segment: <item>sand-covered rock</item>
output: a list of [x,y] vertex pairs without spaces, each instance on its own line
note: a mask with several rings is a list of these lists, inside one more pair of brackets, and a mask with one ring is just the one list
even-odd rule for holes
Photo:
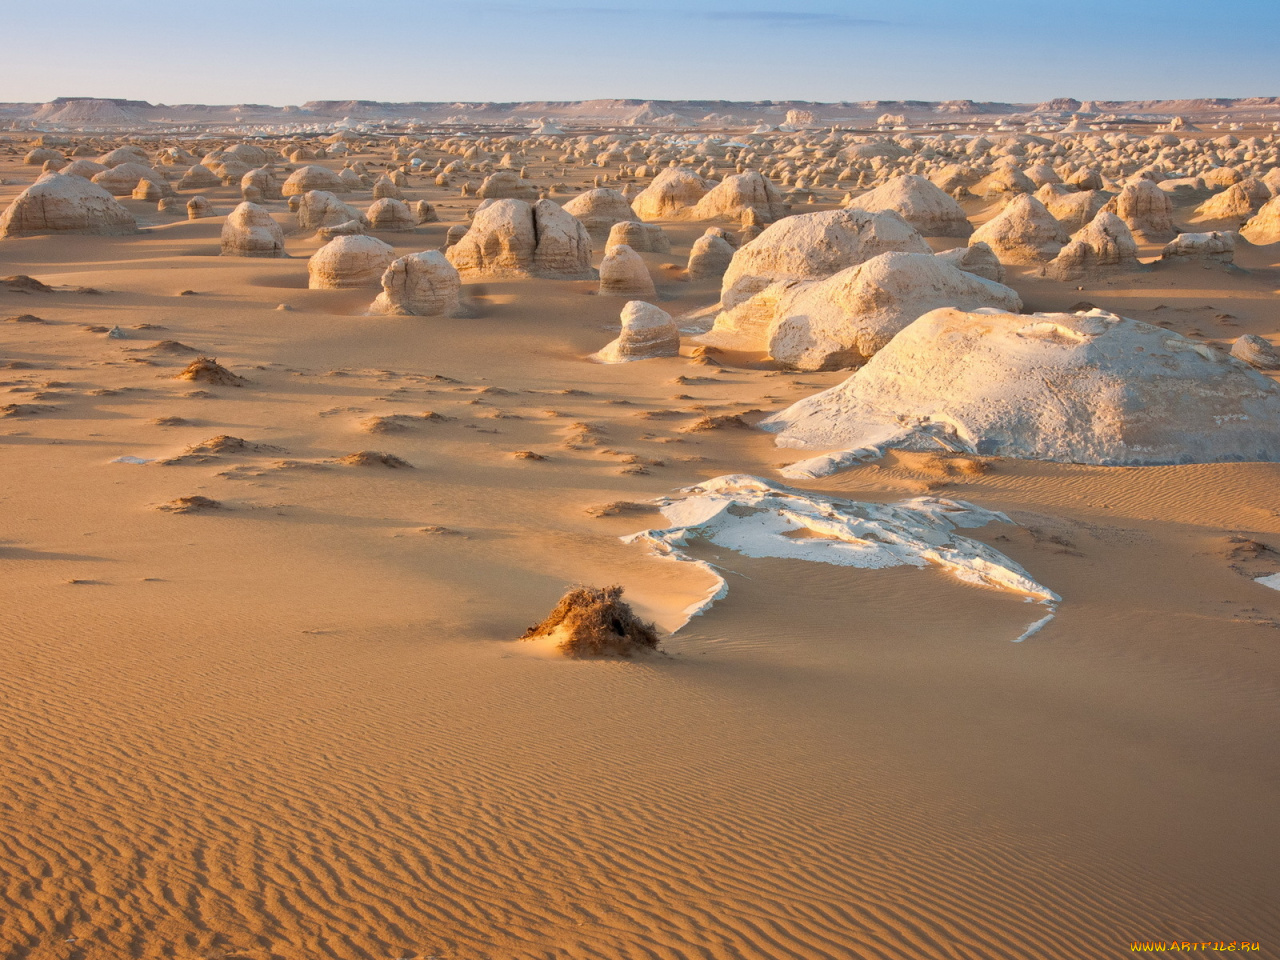
[[596,276],[590,265],[591,251],[590,239],[583,224],[553,201],[542,200],[533,205],[521,200],[505,199],[481,203],[466,234],[447,250],[446,256],[460,272],[494,276],[531,274],[538,276],[568,279],[586,279]]
[[368,220],[361,211],[345,203],[333,194],[326,191],[315,190],[299,195],[292,195],[289,207],[295,211],[299,228],[303,231],[315,231],[327,227],[333,227],[353,221],[368,228]]
[[439,216],[434,206],[426,200],[419,200],[414,204],[413,209],[416,222],[420,224],[439,222]]
[[458,272],[441,252],[433,250],[400,257],[388,266],[381,277],[382,291],[370,307],[370,312],[376,314],[415,316],[454,316],[458,311],[461,282]]
[[1006,277],[1006,270],[989,245],[982,241],[975,241],[966,246],[940,252],[936,255],[940,260],[975,276],[998,283],[1003,284]]
[[221,252],[223,256],[256,257],[285,257],[283,230],[267,209],[249,201],[240,203],[228,216],[221,232]]
[[389,197],[383,197],[374,201],[365,214],[372,230],[392,232],[410,232],[416,228],[416,218],[408,206],[403,201]]
[[931,253],[930,249],[921,236],[898,215],[892,212],[871,212],[849,209],[791,216],[769,226],[757,237],[736,251],[722,282],[721,305],[728,310],[775,282],[788,279],[819,279],[887,252]]
[[624,306],[621,313],[621,335],[596,354],[596,359],[608,363],[618,363],[657,357],[670,357],[679,355],[680,342],[679,331],[672,317],[660,308],[642,301],[632,300]]
[[592,238],[603,241],[607,239],[612,229],[616,224],[635,220],[635,214],[628,200],[616,190],[608,188],[595,188],[578,195],[565,204],[564,209],[580,221],[587,229]]
[[78,176],[88,180],[107,169],[105,166],[84,158],[76,158],[56,172],[63,173],[61,174]]
[[1228,264],[1234,262],[1235,246],[1235,235],[1230,232],[1213,231],[1204,233],[1181,233],[1165,246],[1160,256],[1163,261],[1172,261],[1200,260]]
[[790,205],[770,180],[755,170],[729,176],[710,190],[691,208],[679,208],[670,215],[674,218],[697,220],[712,220],[717,219],[740,220],[746,211],[753,210],[763,223],[772,223],[790,214]]
[[655,291],[654,282],[642,257],[628,246],[623,243],[609,248],[601,262],[599,269],[600,281],[599,294],[609,296],[652,296]]
[[394,248],[376,238],[365,236],[339,236],[329,241],[310,258],[308,265],[309,289],[337,289],[370,286],[376,286],[386,270],[395,259]]
[[969,237],[973,229],[960,205],[950,196],[924,177],[916,175],[904,175],[893,179],[869,192],[853,199],[847,206],[872,212],[892,211],[898,214],[924,237]]
[[1250,177],[1233,184],[1198,207],[1195,220],[1232,220],[1243,221],[1252,217],[1272,196],[1270,189],[1260,180]]
[[1251,243],[1258,245],[1265,245],[1280,242],[1280,195],[1264,203],[1259,210],[1243,227],[1240,232],[1243,237]]
[[312,191],[322,191],[330,193],[341,193],[349,191],[349,185],[340,176],[327,168],[316,165],[308,165],[299,168],[289,175],[282,186],[282,196],[300,196]]
[[691,248],[687,266],[687,274],[690,280],[721,279],[733,258],[736,249],[722,236],[722,232],[717,228],[710,228],[702,236],[696,239]]
[[1064,281],[1095,278],[1105,273],[1136,269],[1140,266],[1137,257],[1137,245],[1131,232],[1123,220],[1111,213],[1102,210],[1085,229],[1080,230],[1049,264],[1047,270],[1049,275]]
[[1021,315],[940,309],[920,317],[844,383],[800,402],[764,421],[765,428],[778,433],[779,446],[849,452],[796,464],[791,475],[821,475],[857,457],[852,451],[895,447],[1090,464],[1131,465],[1280,459],[1280,386],[1213,348],[1152,325],[1106,313]]
[[1150,179],[1140,179],[1126,184],[1118,195],[1108,202],[1104,209],[1117,215],[1127,224],[1136,239],[1147,242],[1166,242],[1174,238],[1177,232],[1173,224],[1173,211],[1172,202],[1166,193]]
[[1068,233],[1040,202],[1028,194],[1020,194],[1011,198],[999,214],[976,230],[972,236],[972,242],[986,242],[1002,263],[1025,264],[1039,264],[1053,259],[1070,239]]
[[667,253],[671,251],[670,239],[660,225],[631,220],[617,223],[609,230],[605,248],[618,244],[625,244],[642,253]]
[[704,179],[694,171],[684,167],[669,167],[661,172],[631,203],[635,216],[644,221],[688,218],[686,212],[694,207],[708,192],[710,188]]
[[0,217],[0,238],[57,233],[116,235],[136,233],[138,228],[133,215],[101,187],[81,177],[52,173],[42,175],[37,181],[18,195]]

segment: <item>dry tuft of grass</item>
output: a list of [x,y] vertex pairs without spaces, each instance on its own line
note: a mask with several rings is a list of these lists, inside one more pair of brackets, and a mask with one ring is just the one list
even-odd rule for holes
[[381,466],[395,469],[406,468],[412,468],[412,464],[394,455],[375,451],[361,451],[339,458],[336,462],[344,465],[365,467],[372,466]]
[[566,656],[574,658],[613,656],[629,657],[638,652],[657,650],[659,639],[655,625],[640,619],[622,598],[623,587],[615,585],[603,588],[577,587],[565,594],[547,618],[539,624],[530,627],[520,639],[531,640],[551,637],[558,639],[557,649]]
[[192,361],[175,379],[203,382],[217,385],[242,386],[247,381],[219,364],[216,359],[202,356]]
[[223,504],[213,499],[197,495],[177,498],[156,508],[162,511],[180,514],[187,514],[211,511],[223,509]]

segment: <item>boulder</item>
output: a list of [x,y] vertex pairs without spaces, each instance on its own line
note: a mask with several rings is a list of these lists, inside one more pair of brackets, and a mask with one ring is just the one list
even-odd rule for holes
[[610,296],[653,296],[655,292],[654,282],[642,257],[626,244],[609,247],[599,267],[600,283],[599,294]]
[[1105,313],[1023,315],[938,309],[916,320],[842,384],[799,402],[763,422],[765,429],[778,433],[778,446],[847,451],[794,465],[790,475],[822,475],[852,461],[859,454],[892,447],[1102,465],[1138,465],[1280,459],[1280,386],[1241,363],[1206,345],[1152,325]]
[[1069,281],[1095,278],[1105,273],[1138,269],[1137,246],[1130,229],[1120,218],[1102,210],[1090,224],[1076,234],[1047,267],[1048,275],[1060,280]]
[[93,177],[107,169],[105,166],[84,158],[77,158],[57,171],[65,175],[72,175],[81,177],[91,181]]
[[212,216],[214,215],[212,206],[206,198],[202,196],[195,196],[187,201],[186,208],[188,220],[195,220]]
[[179,189],[207,189],[221,186],[221,179],[211,170],[207,167],[198,164],[189,168],[179,180]]
[[747,210],[753,210],[765,224],[772,223],[790,214],[790,206],[771,181],[755,170],[727,177],[708,192],[691,208],[678,206],[669,216],[674,219],[709,220],[718,219],[739,220]]
[[625,305],[621,313],[621,335],[597,353],[594,358],[606,363],[616,363],[653,358],[678,356],[680,347],[679,331],[673,319],[668,313],[649,303],[632,300]]
[[671,249],[670,240],[661,226],[631,220],[617,223],[610,229],[606,243],[606,249],[611,246],[624,243],[638,252],[647,253],[669,253]]
[[853,199],[847,206],[872,212],[892,211],[898,214],[923,237],[969,237],[973,231],[964,211],[956,201],[923,176],[905,175],[896,177],[867,193]]
[[131,199],[154,202],[158,202],[163,199],[176,197],[176,193],[168,183],[158,183],[152,180],[140,179],[132,191]]
[[980,240],[963,247],[959,247],[936,254],[939,259],[963,271],[984,279],[1003,284],[1006,276],[1005,269],[989,245]]
[[313,254],[308,263],[309,289],[338,289],[371,286],[376,286],[386,270],[395,259],[394,248],[373,237],[355,235],[335,237]]
[[311,191],[322,191],[332,193],[346,192],[350,187],[339,175],[328,169],[317,165],[307,165],[297,169],[286,179],[282,187],[283,196],[303,195]]
[[998,215],[977,229],[970,239],[987,243],[1002,263],[1035,264],[1046,262],[1054,258],[1070,238],[1062,226],[1037,199],[1027,194],[1019,194],[1010,199]]
[[1236,182],[1198,207],[1196,211],[1196,220],[1228,220],[1243,221],[1249,219],[1266,203],[1271,199],[1271,192],[1267,186],[1258,179],[1250,177]]
[[418,200],[413,209],[416,222],[420,224],[439,222],[439,217],[433,205],[425,200]]
[[735,306],[776,281],[788,279],[820,279],[886,252],[930,253],[930,249],[921,236],[896,213],[848,209],[791,216],[768,226],[758,237],[740,247],[735,253],[722,281],[721,304],[726,309]]
[[272,172],[264,167],[251,170],[244,174],[240,181],[241,193],[244,200],[257,203],[265,200],[280,199],[282,195],[280,186]]
[[43,175],[17,196],[0,217],[0,238],[56,233],[72,233],[102,235],[119,235],[136,233],[138,229],[134,217],[105,190],[85,178],[57,173]]
[[590,240],[585,227],[552,200],[542,200],[532,205],[522,200],[504,199],[484,202],[477,209],[471,226],[458,242],[447,249],[446,256],[461,273],[496,276],[509,275],[530,275],[568,279],[586,279],[596,276],[590,265],[591,249]]
[[407,232],[415,230],[416,222],[413,212],[403,201],[389,197],[383,197],[374,201],[365,215],[372,230],[396,232]]
[[618,191],[608,188],[596,188],[578,195],[565,204],[564,210],[582,222],[593,240],[605,240],[614,226],[619,223],[633,221],[636,216],[626,198]]
[[223,256],[254,257],[285,257],[283,230],[265,208],[246,200],[240,204],[228,216],[221,231],[221,252]]
[[318,190],[314,190],[300,195],[291,195],[297,199],[291,199],[290,206],[295,211],[300,229],[304,231],[312,231],[352,221],[368,226],[368,221],[358,209],[348,205],[330,192]]
[[171,191],[168,183],[160,173],[148,167],[133,163],[122,163],[97,174],[92,178],[93,182],[115,196],[130,196],[140,180],[147,180],[155,183],[164,190]]
[[723,236],[720,228],[710,228],[692,244],[688,261],[687,274],[690,280],[722,279],[735,253],[735,249]]
[[709,187],[705,180],[692,170],[682,167],[669,167],[661,172],[631,203],[636,217],[643,221],[670,219],[681,219],[684,211],[693,207],[707,194]]
[[370,312],[376,314],[412,316],[454,316],[459,308],[460,278],[458,272],[439,251],[433,250],[401,257],[390,264],[381,277],[382,291],[370,307]]
[[126,163],[149,166],[151,161],[145,151],[138,147],[130,145],[116,148],[100,156],[97,161],[107,168],[113,168]]
[[1119,194],[1108,202],[1104,209],[1119,216],[1129,227],[1136,239],[1146,242],[1166,242],[1174,238],[1178,231],[1174,228],[1172,203],[1167,194],[1150,179],[1138,179],[1125,185]]
[[591,266],[592,245],[585,227],[558,204],[550,200],[539,200],[533,207],[537,242],[534,254],[533,271],[537,276],[565,279],[592,279],[596,275]]
[[1261,337],[1250,334],[1245,334],[1238,338],[1233,344],[1230,352],[1231,356],[1257,369],[1270,371],[1280,369],[1280,355],[1270,343]]
[[485,178],[476,195],[481,199],[516,199],[532,202],[538,200],[538,189],[534,184],[521,178],[516,171],[497,171]]
[[1252,244],[1265,245],[1280,242],[1280,195],[1264,203],[1259,210],[1243,227],[1240,232],[1242,236]]
[[373,196],[375,200],[385,198],[389,198],[397,200],[403,200],[403,194],[399,186],[389,177],[384,175],[378,178],[375,182],[373,188]]
[[1049,184],[1038,189],[1035,196],[1068,232],[1075,232],[1090,223],[1106,204],[1109,197],[1101,191],[1077,191]]
[[1234,261],[1235,237],[1234,233],[1213,231],[1204,233],[1181,233],[1165,246],[1161,256],[1161,261],[1176,261],[1199,260],[1227,264]]

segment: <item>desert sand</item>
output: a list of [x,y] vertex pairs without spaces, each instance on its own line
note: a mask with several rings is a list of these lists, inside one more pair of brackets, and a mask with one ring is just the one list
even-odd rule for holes
[[[1120,195],[1136,166],[1106,160],[1102,136],[1151,137],[1154,130],[955,133],[919,170],[893,130],[832,133],[797,116],[792,130],[658,136],[589,128],[499,134],[482,126],[203,139],[60,133],[44,148],[94,160],[125,144],[140,148],[178,200],[115,195],[138,228],[0,238],[0,278],[0,305],[0,576],[0,954],[7,958],[670,960],[1100,958],[1130,953],[1135,940],[1280,944],[1280,592],[1256,581],[1280,573],[1279,463],[1256,460],[1120,466],[893,447],[825,476],[785,480],[780,470],[814,453],[781,447],[759,421],[847,380],[863,360],[803,373],[769,358],[766,337],[719,348],[702,339],[722,312],[720,269],[687,271],[691,248],[713,226],[737,243],[796,216],[841,209],[905,172],[931,176],[978,231],[924,238],[935,253],[977,242],[1022,180],[1094,167],[1100,203]],[[1046,618],[1045,598],[959,579],[932,562],[872,568],[759,555],[694,540],[679,563],[627,537],[669,525],[656,502],[718,477],[740,474],[862,504],[947,497],[1009,518],[964,531],[1059,597]],[[1244,219],[1206,222],[1195,211],[1228,185],[1202,182],[1167,192],[1178,233],[1230,232],[1235,260],[1161,255],[1169,238],[1132,233],[1137,260],[1087,251],[1088,276],[1064,281],[1047,268],[1066,235],[985,232],[1032,255],[988,261],[1030,314],[1097,310],[1159,326],[1225,357],[1241,335],[1280,340],[1280,248],[1239,238]],[[653,201],[662,236],[632,229],[627,262],[647,266],[655,292],[611,296],[577,259],[586,233],[537,231],[449,250],[460,290],[437,255],[420,282],[393,268],[397,312],[372,311],[385,262],[442,248],[465,233],[495,170],[514,220],[600,187],[635,197],[674,160],[689,168],[684,199]],[[576,660],[518,638],[575,585],[615,585],[662,637],[659,653]],[[285,180],[303,166],[324,168],[358,217],[378,191],[437,218],[382,231],[331,205],[323,230],[376,237],[355,264],[330,251],[312,266],[360,285],[309,289],[309,260],[331,241],[291,213]],[[1184,167],[1267,166],[1278,141],[1270,126],[1228,131],[1190,115],[1173,144],[1231,138],[1218,164],[1169,146],[1167,179]],[[682,334],[679,356],[596,355],[620,335],[619,313],[637,298],[670,314]],[[0,210],[42,176],[37,129],[0,138]],[[752,144],[761,214],[746,191],[700,202],[739,165],[722,157],[724,143]],[[224,224],[251,190],[284,239],[255,213],[224,255]],[[780,156],[849,148],[830,169],[777,171]],[[205,160],[227,171],[178,185],[205,155],[240,142],[268,153]],[[592,224],[591,268],[604,259],[608,220]],[[980,197],[977,174],[1006,184]],[[196,195],[212,214],[187,219]]]

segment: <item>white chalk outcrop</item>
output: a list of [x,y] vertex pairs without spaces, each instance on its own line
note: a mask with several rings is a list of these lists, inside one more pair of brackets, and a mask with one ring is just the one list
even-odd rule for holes
[[396,258],[393,248],[380,240],[367,236],[352,235],[335,237],[313,254],[308,263],[309,289],[338,289],[369,286],[376,286],[386,270]]
[[974,231],[963,210],[955,200],[927,179],[916,174],[896,177],[867,193],[852,199],[846,206],[873,212],[891,211],[898,214],[924,237],[949,237],[968,238]]
[[1138,269],[1137,246],[1133,235],[1122,219],[1102,210],[1090,224],[1076,234],[1047,267],[1049,276],[1065,281],[1095,278],[1106,273]]
[[388,232],[412,232],[416,226],[416,218],[408,205],[401,200],[388,197],[383,197],[374,201],[365,214],[371,229]]
[[634,299],[625,305],[621,313],[621,331],[619,336],[595,355],[595,359],[608,363],[618,363],[660,357],[673,357],[679,355],[680,339],[678,328],[670,315],[654,305]]
[[285,257],[283,230],[267,209],[248,201],[240,203],[228,216],[221,231],[221,252],[223,256],[254,257]]
[[497,171],[486,177],[476,195],[481,199],[517,199],[532,202],[538,199],[538,190],[536,185],[520,177],[516,171]]
[[761,423],[777,435],[778,446],[837,451],[789,467],[787,476],[819,476],[889,448],[960,451],[973,454],[1088,464],[1123,465],[1280,460],[1280,386],[1213,348],[1152,325],[1105,313],[1021,315],[939,309],[917,319],[844,383],[797,403]]
[[736,306],[776,281],[792,279],[821,279],[886,252],[930,253],[930,249],[921,236],[897,214],[890,212],[875,213],[852,209],[791,216],[769,226],[757,237],[736,251],[722,281],[721,304],[726,309]]
[[1228,264],[1234,262],[1235,244],[1235,235],[1230,232],[1213,231],[1204,233],[1181,233],[1164,247],[1161,257],[1161,261],[1204,261]]
[[657,253],[668,253],[671,249],[670,240],[660,225],[629,220],[617,223],[609,230],[605,248],[618,244],[626,244],[638,252]]
[[655,293],[654,282],[642,257],[626,244],[609,247],[599,267],[600,284],[599,295],[636,297],[651,296]]
[[324,191],[330,193],[340,193],[348,191],[349,185],[341,176],[326,168],[316,165],[308,165],[299,168],[289,175],[282,186],[282,195],[286,197],[305,194],[310,191]]
[[673,212],[672,217],[681,219],[702,220],[724,219],[738,221],[749,210],[754,212],[763,223],[772,223],[790,214],[790,206],[770,180],[754,170],[727,177],[708,192],[691,208],[680,208]]
[[631,203],[636,216],[643,221],[687,218],[686,211],[691,210],[710,190],[705,180],[694,171],[683,167],[670,167],[661,172]]
[[1233,344],[1230,352],[1232,356],[1257,369],[1270,371],[1280,369],[1280,355],[1270,343],[1261,337],[1249,334],[1245,334],[1238,338]]
[[1259,210],[1244,226],[1240,231],[1242,236],[1252,244],[1265,245],[1280,242],[1280,195],[1262,205]]
[[542,200],[533,205],[521,200],[506,199],[481,203],[467,232],[445,255],[461,273],[493,276],[526,275],[565,279],[590,279],[596,275],[590,264],[592,248],[586,227],[552,200]]
[[1041,264],[1053,259],[1070,239],[1065,229],[1040,202],[1028,194],[1018,194],[1011,198],[998,215],[977,229],[971,237],[971,242],[986,242],[1002,263],[1025,264]]
[[345,203],[333,194],[326,191],[315,190],[299,195],[291,195],[290,206],[296,214],[299,228],[304,231],[314,231],[354,221],[368,228],[368,220],[359,210]]
[[410,316],[454,316],[458,311],[461,282],[458,272],[438,250],[406,255],[388,265],[381,278],[382,291],[371,305],[370,312],[374,314]]
[[959,247],[936,254],[939,259],[963,271],[984,279],[1003,284],[1006,277],[1006,270],[988,244],[977,240],[965,247]]
[[696,239],[691,248],[687,266],[687,274],[690,280],[722,279],[735,253],[735,249],[722,235],[723,231],[718,228],[709,228],[702,236]]
[[109,192],[81,177],[55,173],[43,175],[15,198],[0,217],[0,238],[59,233],[118,235],[136,233],[138,229],[135,219]]
[[582,222],[594,240],[605,241],[616,224],[635,220],[635,214],[626,198],[618,191],[608,188],[596,188],[578,195],[565,204],[564,210]]
[[1149,179],[1139,179],[1126,184],[1119,194],[1107,203],[1103,210],[1114,213],[1128,225],[1136,239],[1147,242],[1166,242],[1174,238],[1178,232],[1174,226],[1172,201],[1162,189]]

